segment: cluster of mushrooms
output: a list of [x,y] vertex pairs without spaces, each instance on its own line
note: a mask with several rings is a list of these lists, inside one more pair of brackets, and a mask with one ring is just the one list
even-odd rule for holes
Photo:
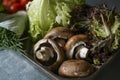
[[86,60],[89,54],[89,48],[87,47],[88,35],[86,34],[74,34],[76,33],[72,30],[68,28],[64,27],[57,27],[53,29],[46,34],[43,39],[39,40],[34,46],[34,57],[36,60],[36,61],[45,66],[50,70],[54,72],[57,72],[58,75],[65,77],[84,77],[89,75],[95,71],[95,70],[94,66],[87,61]]

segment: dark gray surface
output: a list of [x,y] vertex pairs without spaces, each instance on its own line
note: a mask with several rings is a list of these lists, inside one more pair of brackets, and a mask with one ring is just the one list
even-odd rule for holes
[[92,6],[102,4],[106,4],[109,8],[116,7],[116,11],[119,11],[120,13],[120,0],[86,0],[87,4],[92,5]]
[[[15,52],[11,50],[0,50],[0,80],[53,80],[51,79],[43,72],[35,65],[32,63],[19,53]],[[113,58],[112,62],[111,62],[102,69],[99,73],[99,74],[96,75],[96,79],[95,77],[94,80],[120,80],[120,53],[119,55],[120,51],[120,49],[118,53],[116,53],[115,58]]]
[[0,80],[50,80],[47,75],[46,77],[45,74],[39,70],[38,69],[35,65],[31,64],[31,62],[30,62],[18,53],[15,52],[11,50],[3,50],[5,51],[0,51]]
[[102,69],[99,73],[99,75],[98,73],[95,79],[96,80],[120,80],[120,48],[119,51],[115,54],[113,58],[112,57],[110,62],[109,60],[109,63],[103,68]]

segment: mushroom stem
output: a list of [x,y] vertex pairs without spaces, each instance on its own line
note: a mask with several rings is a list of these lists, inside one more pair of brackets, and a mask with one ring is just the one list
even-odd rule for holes
[[[79,57],[80,59],[81,55],[82,53],[82,58],[83,56],[83,52],[85,51],[86,51],[85,54],[87,52],[87,48],[84,46],[86,46],[86,42],[88,39],[88,35],[86,34],[80,34],[76,35],[72,37],[67,41],[66,46],[65,44],[66,55],[68,59],[73,59],[77,57],[78,58]],[[83,47],[85,48],[82,48]],[[81,51],[82,51],[82,52],[81,52]]]
[[75,58],[78,59],[82,58],[83,59],[87,58],[89,49],[84,46],[80,46],[76,53]]
[[[36,52],[36,56],[39,60],[44,61],[48,61],[49,59],[54,57],[53,50],[51,48],[47,47],[41,47],[41,49]],[[49,53],[49,54],[48,55],[48,53]]]

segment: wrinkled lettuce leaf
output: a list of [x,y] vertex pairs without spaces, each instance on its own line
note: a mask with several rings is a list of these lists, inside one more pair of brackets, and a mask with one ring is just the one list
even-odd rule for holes
[[46,33],[54,27],[53,25],[61,25],[66,27],[69,24],[71,16],[70,13],[74,7],[75,5],[79,5],[80,6],[86,3],[85,2],[84,0],[33,0],[32,2],[28,4],[27,11],[30,23],[30,29],[29,31],[34,41],[35,41],[42,38]]
[[53,27],[52,25],[54,24],[55,20],[54,21],[56,13],[55,12],[54,6],[55,6],[53,2],[52,4],[53,0],[48,1],[50,0],[33,0],[29,5],[27,12],[29,18],[30,24],[30,30],[29,31],[34,40],[38,39],[42,37],[44,37],[42,36],[46,34],[45,33]]
[[115,35],[114,40],[114,42],[112,44],[112,48],[110,49],[114,50],[119,48],[120,46],[120,15],[116,15],[118,16],[115,16],[115,21],[112,27],[111,28],[112,33]]
[[105,5],[101,5],[103,6],[100,6],[93,8],[93,12],[91,12],[92,14],[92,23],[90,29],[91,32],[95,41],[93,44],[94,48],[93,51],[95,51],[95,47],[98,48],[100,48],[97,50],[100,51],[102,50],[98,50],[100,49],[104,47],[104,51],[107,52],[111,52],[119,48],[120,46],[120,16],[118,12],[117,14],[113,8],[112,10],[108,9]]

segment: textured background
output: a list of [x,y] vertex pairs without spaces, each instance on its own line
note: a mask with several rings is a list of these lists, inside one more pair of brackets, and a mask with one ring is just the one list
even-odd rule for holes
[[93,5],[97,5],[103,3],[107,4],[108,7],[113,8],[111,7],[116,7],[116,10],[119,11],[120,11],[120,0],[86,0],[87,4]]
[[50,80],[46,75],[39,70],[38,71],[38,67],[34,65],[22,56],[21,57],[20,53],[17,53],[11,50],[3,50],[5,51],[0,51],[0,80]]

